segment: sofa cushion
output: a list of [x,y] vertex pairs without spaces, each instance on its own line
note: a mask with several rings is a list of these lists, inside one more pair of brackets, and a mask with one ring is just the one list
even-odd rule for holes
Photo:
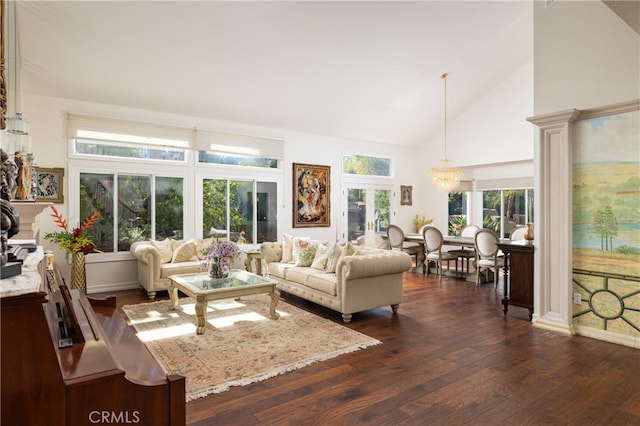
[[299,284],[306,285],[310,276],[317,274],[324,274],[324,271],[308,267],[293,267],[285,270],[285,277],[284,277],[287,281],[294,282]]
[[195,240],[191,239],[184,242],[173,251],[173,255],[171,261],[172,263],[185,262],[185,261],[198,260],[198,258],[196,255],[196,246],[194,241]]
[[196,273],[200,272],[201,260],[194,260],[196,261],[191,261],[175,263],[168,263],[161,265],[160,272],[160,278],[167,278],[172,275],[177,274],[181,274]]
[[279,277],[277,278],[285,279],[286,270],[295,266],[291,263],[279,262],[271,262],[267,264],[267,272],[269,276]]
[[294,245],[293,250],[294,254],[295,264],[297,266],[303,267],[307,267],[311,266],[315,256],[316,250],[316,244],[311,241],[311,240],[299,238],[293,238]]
[[159,251],[161,264],[167,263],[171,262],[173,251],[171,240],[167,239],[169,238],[160,241],[150,240],[149,243],[153,246]]
[[307,281],[307,286],[322,292],[335,296],[337,295],[337,278],[336,274],[324,273],[309,275]]

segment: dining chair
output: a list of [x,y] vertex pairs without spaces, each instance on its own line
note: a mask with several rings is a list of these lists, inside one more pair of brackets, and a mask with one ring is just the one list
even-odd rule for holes
[[397,225],[391,224],[387,228],[387,238],[390,250],[400,250],[408,254],[412,257],[415,257],[416,263],[416,267],[418,262],[418,255],[422,249],[417,245],[413,245],[405,246],[405,235],[403,229]]
[[516,228],[511,232],[510,237],[509,237],[511,241],[524,240],[525,238],[526,227],[522,226]]
[[476,286],[478,286],[480,282],[480,274],[482,270],[493,270],[494,276],[494,289],[497,288],[499,269],[504,266],[504,257],[498,255],[499,251],[498,243],[499,239],[498,235],[493,231],[489,229],[484,228],[478,230],[474,237],[474,243],[476,254],[475,260],[476,274]]
[[[469,250],[463,247],[459,248],[461,249],[450,250],[447,252],[455,254],[461,259],[462,265],[461,264],[463,273],[466,259],[466,272],[469,273],[469,265],[472,259],[475,259],[476,254],[474,249]],[[480,228],[476,225],[467,225],[462,229],[460,237],[463,238],[474,238],[475,234]]]
[[456,271],[458,256],[446,251],[442,251],[442,247],[444,239],[441,231],[437,228],[433,226],[428,226],[423,228],[423,236],[425,251],[425,261],[423,270],[423,274],[428,275],[429,271],[429,264],[432,260],[436,265],[436,272],[442,278],[443,273],[442,264],[445,260],[447,263],[447,269],[450,269],[450,261],[454,260],[456,264]]

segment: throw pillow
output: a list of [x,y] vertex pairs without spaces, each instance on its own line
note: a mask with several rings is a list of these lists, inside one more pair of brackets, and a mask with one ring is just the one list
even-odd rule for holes
[[151,240],[149,241],[151,245],[158,249],[160,255],[160,259],[161,263],[167,263],[171,262],[173,251],[171,242],[168,238],[161,241]]
[[293,258],[292,254],[292,250],[293,246],[292,236],[288,234],[283,234],[283,250],[281,262],[286,263],[287,263],[291,262]]
[[326,266],[326,273],[335,273],[338,261],[341,257],[346,246],[345,245],[335,244],[331,253],[328,258]]
[[197,255],[198,259],[202,259],[205,256],[206,252],[212,244],[213,242],[213,238],[209,238],[205,239],[194,239],[195,245],[196,257]]
[[198,260],[196,253],[196,246],[194,241],[195,240],[191,239],[184,242],[174,250],[171,262],[173,263],[180,262],[184,262],[194,260]]
[[319,244],[316,248],[316,253],[313,261],[311,265],[312,268],[323,270],[326,270],[327,261],[330,255],[333,251],[333,243],[328,243],[326,244]]
[[294,238],[294,251],[296,252],[295,261],[295,266],[307,267],[311,265],[315,257],[316,251],[316,244],[310,240],[306,239],[298,239]]
[[293,240],[292,249],[292,258],[289,263],[297,264],[298,260],[301,250],[307,248],[308,244],[300,245],[302,241],[309,243],[311,242],[310,238],[306,237],[293,237],[292,242]]

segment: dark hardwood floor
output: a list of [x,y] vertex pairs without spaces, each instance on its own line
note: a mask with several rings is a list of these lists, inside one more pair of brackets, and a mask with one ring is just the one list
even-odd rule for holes
[[[567,336],[532,327],[525,308],[511,307],[507,317],[503,317],[500,291],[487,284],[478,288],[472,283],[446,278],[441,281],[432,275],[425,279],[421,274],[405,273],[404,302],[396,316],[387,307],[356,314],[348,327],[381,340],[383,344],[312,365],[262,382],[216,394],[187,403],[187,425],[555,425],[640,425],[640,350],[578,336]],[[340,314],[284,294],[284,300],[341,324]],[[117,293],[119,305],[148,301],[142,289]]]

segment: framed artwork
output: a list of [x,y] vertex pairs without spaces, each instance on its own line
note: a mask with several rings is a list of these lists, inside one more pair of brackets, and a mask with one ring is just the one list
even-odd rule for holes
[[412,204],[412,186],[407,186],[401,185],[401,200],[400,204],[402,205],[406,205],[411,206]]
[[36,199],[39,201],[48,201],[56,203],[64,203],[63,187],[64,168],[43,168],[37,167],[36,170],[37,177],[36,178],[36,188],[37,194]]
[[312,227],[326,227],[330,226],[330,166],[322,166],[305,164],[293,163],[293,228]]

